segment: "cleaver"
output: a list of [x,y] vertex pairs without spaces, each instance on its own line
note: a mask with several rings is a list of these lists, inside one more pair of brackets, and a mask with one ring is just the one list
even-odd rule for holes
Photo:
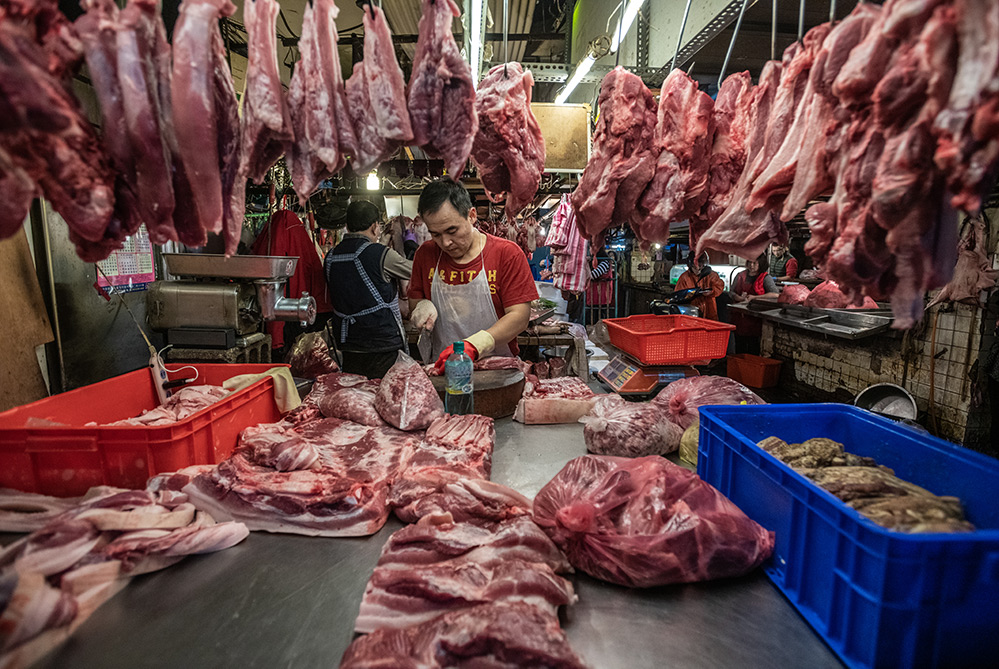
[[427,330],[421,328],[418,338],[417,345],[423,365],[430,364],[434,362],[431,358],[432,352],[432,338],[431,333]]

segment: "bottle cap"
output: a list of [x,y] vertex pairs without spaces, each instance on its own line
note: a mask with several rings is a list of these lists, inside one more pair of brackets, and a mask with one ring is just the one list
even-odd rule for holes
[[464,353],[464,340],[454,342],[453,347],[453,351],[456,353]]

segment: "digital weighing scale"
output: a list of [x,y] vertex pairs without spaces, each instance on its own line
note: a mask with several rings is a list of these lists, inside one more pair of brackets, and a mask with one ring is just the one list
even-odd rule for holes
[[692,366],[645,366],[626,354],[622,354],[617,356],[598,373],[598,378],[610,387],[612,391],[626,397],[640,397],[654,394],[658,388],[679,379],[692,376],[698,376],[699,372]]

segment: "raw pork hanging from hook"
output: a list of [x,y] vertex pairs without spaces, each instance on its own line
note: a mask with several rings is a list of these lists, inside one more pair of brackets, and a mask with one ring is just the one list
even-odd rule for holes
[[347,110],[346,95],[336,46],[337,36],[335,22],[338,10],[332,0],[315,0],[315,4],[306,4],[299,47],[302,56],[296,66],[288,94],[288,102],[294,130],[294,141],[286,147],[293,183],[302,204],[321,182],[337,173],[345,164],[347,155],[356,155],[357,142],[353,125]]
[[453,18],[459,15],[459,9],[453,0],[423,0],[418,39],[408,91],[408,104],[414,144],[423,147],[429,154],[443,157],[448,174],[455,180],[460,179],[471,150],[478,127],[478,121],[475,105],[475,90],[469,65],[462,57],[455,42],[451,29]]
[[524,71],[518,62],[493,66],[480,84],[476,98],[479,126],[472,148],[472,159],[477,168],[488,197],[494,202],[498,202],[506,195],[505,210],[510,222],[536,195],[544,169],[546,149],[539,125],[530,107],[533,78],[529,71]]
[[369,3],[363,17],[364,32],[363,61],[355,65],[353,72],[346,84],[349,111],[358,140],[357,150],[352,159],[352,166],[355,172],[368,172],[390,157],[402,146],[413,140],[413,130],[406,101],[404,77],[396,58],[390,30],[382,10]]

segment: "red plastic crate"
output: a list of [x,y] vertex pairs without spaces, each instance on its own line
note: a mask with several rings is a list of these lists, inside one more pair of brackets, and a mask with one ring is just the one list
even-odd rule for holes
[[727,358],[727,376],[732,379],[752,388],[769,388],[778,384],[782,362],[777,360],[750,354],[736,354]]
[[[281,414],[273,398],[273,379],[268,377],[234,393],[177,423],[161,426],[120,426],[86,425],[91,422],[108,423],[135,416],[158,405],[150,371],[144,368],[0,413],[0,487],[58,496],[79,496],[96,484],[141,489],[150,476],[196,464],[216,464],[229,455],[236,445],[238,434],[247,426],[280,420]],[[220,385],[232,376],[265,372],[276,364],[197,364],[197,385]],[[51,426],[39,425],[42,420],[60,424]]]
[[736,326],[711,320],[682,315],[637,315],[624,318],[604,319],[612,344],[645,365],[683,365],[725,357],[730,333]]

